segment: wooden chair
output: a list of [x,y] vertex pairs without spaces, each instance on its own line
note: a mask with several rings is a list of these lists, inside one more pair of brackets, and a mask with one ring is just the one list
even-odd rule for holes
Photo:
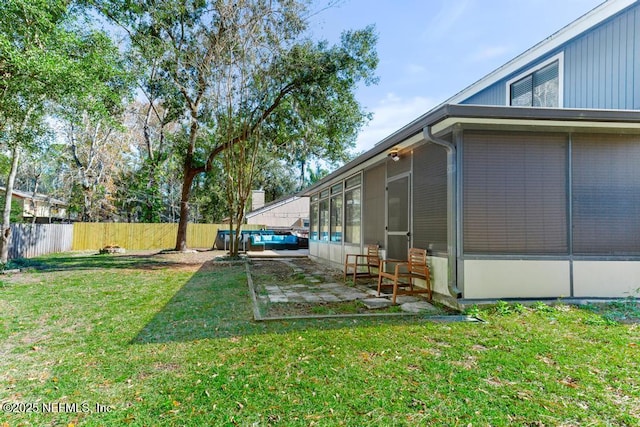
[[[347,276],[352,274],[354,283],[358,277],[375,277],[378,275],[371,272],[373,268],[378,269],[380,264],[379,245],[368,245],[366,248],[366,254],[347,254],[345,259],[344,276],[344,280],[346,281]],[[353,269],[353,273],[348,272],[350,268]],[[363,270],[366,268],[366,271],[359,271],[359,267]]]
[[[382,286],[393,286],[393,292],[392,303],[395,304],[397,295],[402,294],[408,294],[427,293],[430,301],[432,297],[430,271],[427,262],[427,257],[426,250],[422,249],[411,248],[409,251],[409,256],[407,261],[391,260],[382,260],[379,267],[378,284],[378,296],[380,296]],[[426,288],[414,288],[414,279],[421,279],[426,281]],[[383,284],[383,279],[393,280],[393,284]],[[393,264],[394,268],[388,271],[388,264]],[[408,287],[408,290],[401,290],[400,287]]]

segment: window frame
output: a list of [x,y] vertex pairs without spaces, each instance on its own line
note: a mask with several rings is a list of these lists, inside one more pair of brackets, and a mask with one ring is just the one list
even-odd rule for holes
[[317,197],[314,201],[310,203],[309,232],[309,241],[319,241],[319,201]]
[[318,205],[319,209],[318,234],[318,241],[328,243],[330,240],[330,198],[326,197],[319,200]]
[[344,219],[343,193],[338,193],[330,197],[329,212],[329,241],[332,243],[342,243],[343,239]]
[[[544,61],[539,63],[523,72],[517,75],[506,82],[505,98],[506,104],[504,105],[511,107],[518,107],[511,105],[511,86],[516,83],[530,76],[533,76],[534,73],[550,65],[554,62],[558,62],[558,107],[527,107],[530,108],[564,108],[564,60],[564,52],[560,52]],[[526,107],[520,106],[520,108],[528,108]]]
[[[344,208],[344,216],[343,220],[344,236],[343,240],[345,244],[354,245],[360,245],[362,240],[362,201],[363,193],[361,184],[347,188],[344,193],[343,210]],[[347,201],[348,195],[354,194],[356,191],[359,192],[359,206],[357,209],[358,215],[351,217],[349,215],[355,208],[355,203],[351,207]],[[357,231],[357,233],[353,233],[354,227]],[[352,236],[357,236],[357,239],[353,239]],[[351,199],[355,201],[355,198]]]

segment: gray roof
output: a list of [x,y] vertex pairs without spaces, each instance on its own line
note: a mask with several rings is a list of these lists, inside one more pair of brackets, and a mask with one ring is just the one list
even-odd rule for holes
[[255,216],[279,207],[293,201],[297,200],[301,197],[305,196],[301,194],[297,194],[292,196],[290,195],[271,202],[267,204],[262,207],[250,212],[245,215],[247,218]]
[[[67,202],[49,196],[41,193],[36,193],[34,198],[33,192],[27,192],[15,189],[11,192],[13,196],[24,199],[34,199],[37,201],[42,201],[53,204],[66,206]],[[0,191],[5,192],[7,187],[0,186]]]

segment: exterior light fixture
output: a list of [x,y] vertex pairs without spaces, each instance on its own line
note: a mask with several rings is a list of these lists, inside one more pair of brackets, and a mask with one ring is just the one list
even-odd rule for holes
[[390,151],[389,156],[393,161],[398,161],[400,160],[399,151],[397,148],[395,148]]

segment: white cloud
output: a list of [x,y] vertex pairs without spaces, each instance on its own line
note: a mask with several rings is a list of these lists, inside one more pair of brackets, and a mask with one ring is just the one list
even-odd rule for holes
[[428,111],[437,104],[434,99],[417,96],[409,98],[402,98],[393,93],[388,93],[384,99],[380,100],[376,106],[372,109],[373,119],[362,130],[356,141],[356,152],[360,152],[368,150],[383,139],[395,132],[415,119]]

